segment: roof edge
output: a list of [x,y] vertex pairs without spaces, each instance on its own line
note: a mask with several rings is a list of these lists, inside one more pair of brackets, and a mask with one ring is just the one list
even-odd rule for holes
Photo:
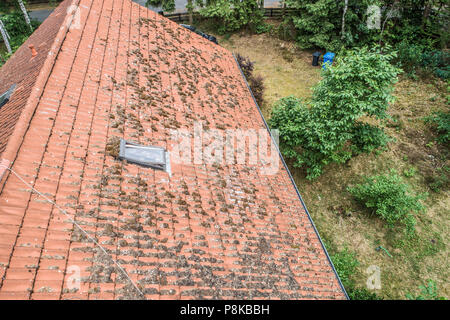
[[[13,163],[23,142],[26,132],[30,125],[31,120],[34,114],[52,70],[56,59],[69,29],[73,21],[77,10],[67,10],[65,18],[55,38],[37,78],[35,83],[12,133],[0,160],[1,165],[0,168],[0,193],[2,192],[3,186],[9,173],[9,170]],[[72,0],[69,8],[76,5],[81,0]]]
[[232,54],[234,59],[252,97],[255,104],[264,123],[266,128],[268,131],[272,141],[275,145],[278,153],[292,183],[304,209],[310,221],[317,236],[322,247],[335,275],[342,290],[347,300],[350,300],[345,288],[343,285],[331,259],[326,248],[314,223],[299,191],[291,173],[282,155],[278,145],[275,140],[268,125],[258,104],[249,85],[245,76],[233,52]]

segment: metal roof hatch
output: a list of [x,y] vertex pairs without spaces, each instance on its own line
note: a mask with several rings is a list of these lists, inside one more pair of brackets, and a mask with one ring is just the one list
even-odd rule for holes
[[119,158],[142,166],[164,171],[168,172],[170,175],[170,159],[169,154],[164,148],[152,146],[146,146],[135,143],[121,139],[120,144],[120,149]]
[[6,92],[0,95],[0,108],[6,104],[10,99],[16,87],[16,84],[13,84]]

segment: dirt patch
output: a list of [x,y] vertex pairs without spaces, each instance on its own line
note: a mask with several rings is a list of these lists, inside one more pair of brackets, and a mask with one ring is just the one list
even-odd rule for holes
[[255,64],[254,74],[264,77],[265,92],[264,95],[264,103],[261,108],[266,119],[270,116],[271,107],[276,101],[285,96],[292,95],[299,97],[306,98],[311,96],[311,87],[320,80],[320,67],[311,67],[312,52],[299,50],[293,43],[277,39],[267,34],[255,35],[237,34],[226,39],[222,36],[219,40],[221,45],[236,54],[239,53],[250,58]]

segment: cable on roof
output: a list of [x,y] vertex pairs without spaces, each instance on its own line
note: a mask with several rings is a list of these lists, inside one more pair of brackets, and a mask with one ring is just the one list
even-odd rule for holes
[[140,290],[136,283],[132,280],[126,271],[117,261],[113,259],[111,255],[107,253],[107,251],[92,237],[74,220],[69,216],[65,210],[60,207],[53,201],[37,190],[23,179],[21,176],[12,169],[0,163],[0,167],[2,167],[11,172],[29,188],[38,194],[50,203],[52,204],[69,219],[71,223],[78,227],[86,236],[89,239],[101,249],[106,255],[110,257],[113,262],[119,269],[128,279],[141,296],[146,300],[144,293]]

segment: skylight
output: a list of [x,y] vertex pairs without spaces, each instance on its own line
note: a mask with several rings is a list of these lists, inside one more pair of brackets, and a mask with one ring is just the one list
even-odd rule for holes
[[13,84],[7,91],[0,96],[0,108],[6,104],[10,99],[10,98],[16,87],[16,84]]
[[143,166],[165,171],[170,173],[170,161],[168,152],[164,148],[152,146],[147,146],[141,145],[128,141],[121,139],[120,144],[120,149],[119,158]]

